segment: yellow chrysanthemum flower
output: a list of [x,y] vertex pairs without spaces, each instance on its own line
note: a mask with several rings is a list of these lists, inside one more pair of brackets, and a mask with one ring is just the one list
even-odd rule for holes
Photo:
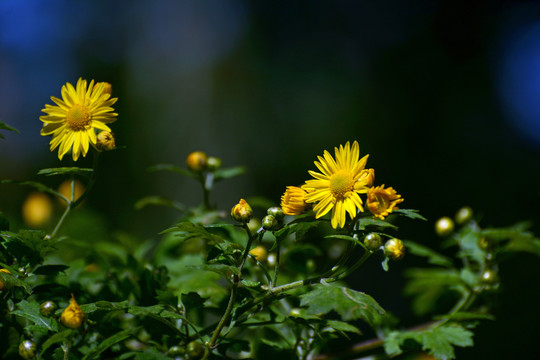
[[387,216],[394,210],[399,209],[397,205],[405,200],[391,187],[384,189],[385,184],[380,186],[370,188],[367,193],[367,200],[366,204],[369,210],[374,216],[378,218],[383,219]]
[[294,186],[288,186],[285,192],[281,198],[281,207],[285,215],[300,215],[305,209],[307,205],[305,199],[306,191],[301,188]]
[[317,213],[315,218],[320,218],[332,209],[331,222],[333,228],[344,227],[346,220],[346,212],[354,219],[358,209],[363,212],[362,201],[358,194],[366,193],[373,177],[373,171],[365,168],[368,155],[359,160],[359,143],[355,141],[351,147],[349,142],[335,149],[335,160],[328,151],[324,151],[324,157],[318,156],[318,161],[313,162],[321,172],[308,171],[316,180],[307,180],[302,188],[307,191],[305,198],[306,203],[317,203],[313,208]]
[[110,97],[110,93],[105,92],[105,83],[98,83],[94,87],[94,79],[88,85],[86,80],[79,78],[75,88],[69,82],[61,88],[62,99],[51,96],[51,100],[57,105],[46,104],[42,112],[49,114],[39,118],[44,124],[40,134],[44,136],[52,135],[53,137],[50,143],[50,150],[54,151],[59,146],[58,156],[61,161],[63,157],[71,148],[73,160],[77,161],[81,153],[85,157],[91,143],[94,147],[97,141],[95,129],[108,131],[112,131],[106,124],[114,122],[118,114],[113,112],[115,110],[111,107],[118,99]]

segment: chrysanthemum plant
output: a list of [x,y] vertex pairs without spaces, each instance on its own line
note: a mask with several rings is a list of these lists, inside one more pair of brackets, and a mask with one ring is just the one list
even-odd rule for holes
[[[222,168],[220,159],[198,151],[188,155],[185,167],[166,164],[152,166],[151,171],[168,171],[186,176],[201,184],[202,205],[192,208],[162,196],[148,196],[136,202],[136,210],[151,205],[165,206],[179,213],[179,223],[164,230],[154,239],[136,242],[136,234],[96,235],[91,230],[99,226],[80,218],[74,210],[90,192],[97,170],[73,166],[42,170],[37,174],[66,177],[72,181],[71,194],[65,195],[38,181],[2,181],[30,186],[65,201],[65,209],[49,230],[14,229],[3,214],[0,218],[0,359],[77,359],[352,359],[368,354],[390,359],[406,351],[430,353],[436,359],[455,359],[455,347],[473,346],[473,330],[480,321],[493,321],[488,300],[499,292],[498,263],[519,250],[540,255],[540,241],[527,231],[525,223],[506,228],[481,229],[469,207],[461,209],[454,220],[444,217],[435,224],[445,255],[416,242],[401,239],[397,232],[399,221],[425,220],[416,210],[400,209],[405,200],[394,188],[375,184],[375,170],[367,167],[367,156],[361,156],[358,142],[335,147],[333,155],[326,150],[314,163],[318,171],[308,171],[312,178],[297,186],[287,186],[279,202],[238,194],[239,201],[223,211],[213,203],[211,194],[216,182],[243,174],[243,167]],[[42,135],[52,135],[51,150],[59,149],[59,159],[70,153],[74,162],[94,151],[94,156],[115,146],[109,125],[117,116],[112,107],[116,99],[110,97],[110,85],[79,80],[76,87],[66,84],[62,89],[62,99],[52,98],[56,106],[46,105]],[[412,298],[412,310],[417,316],[417,323],[403,324],[392,314],[392,305],[377,301],[378,293],[367,294],[346,284],[352,275],[371,278],[392,269],[391,262],[413,255],[426,260],[423,267],[405,270],[404,292]],[[82,197],[75,196],[75,177],[87,182]],[[380,262],[367,273],[364,266]],[[1,122],[0,130],[15,130]]]

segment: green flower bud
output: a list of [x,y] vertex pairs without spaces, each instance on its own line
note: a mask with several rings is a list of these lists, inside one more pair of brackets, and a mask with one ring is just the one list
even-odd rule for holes
[[44,317],[48,317],[52,316],[58,307],[56,303],[52,301],[49,301],[51,300],[43,302],[40,306],[40,312]]
[[179,346],[173,346],[169,348],[168,355],[171,356],[181,356],[185,354],[185,349]]
[[467,206],[465,206],[458,210],[455,216],[455,220],[458,225],[462,225],[468,222],[472,219],[473,215],[473,211],[471,207]]
[[278,222],[277,220],[274,216],[270,215],[266,215],[262,220],[262,225],[265,230],[270,230],[268,231],[275,230],[278,226]]
[[384,252],[387,257],[393,260],[398,260],[404,257],[405,253],[405,248],[404,243],[400,240],[396,238],[392,238],[385,243],[384,248]]
[[212,157],[208,157],[207,162],[207,166],[208,170],[213,171],[217,170],[218,169],[222,166],[222,161],[220,158],[214,157],[210,156]]
[[442,236],[440,237],[445,237],[449,235],[453,232],[454,228],[454,224],[452,220],[448,217],[441,217],[436,223],[435,228],[437,235]]
[[284,213],[281,207],[271,207],[267,209],[267,214],[273,216],[279,221],[283,220],[284,216]]
[[252,217],[253,213],[253,212],[250,206],[244,199],[240,199],[239,203],[234,206],[231,211],[231,215],[232,219],[238,222],[243,223],[248,223]]
[[200,359],[204,355],[205,349],[204,351],[204,346],[200,343],[195,341],[191,341],[193,342],[188,343],[186,350],[189,357],[189,359]]
[[371,233],[367,235],[366,235],[364,239],[364,244],[369,250],[374,251],[378,250],[382,245],[382,239],[380,235],[375,233]]
[[18,349],[19,353],[20,356],[24,359],[31,359],[35,356],[37,348],[35,343],[29,340],[24,340],[26,341],[21,342]]

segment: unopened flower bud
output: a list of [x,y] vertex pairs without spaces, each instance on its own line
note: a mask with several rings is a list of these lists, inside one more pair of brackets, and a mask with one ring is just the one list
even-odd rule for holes
[[60,319],[63,325],[67,327],[72,329],[76,329],[80,327],[84,323],[85,319],[85,314],[79,306],[76,301],[73,294],[69,305],[62,313]]
[[248,223],[252,217],[253,213],[253,212],[250,206],[244,199],[240,199],[239,203],[234,206],[231,211],[231,215],[232,219],[238,222],[243,223]]
[[24,341],[20,343],[18,350],[20,356],[24,359],[31,359],[35,357],[36,352],[37,348],[35,343],[29,340],[24,340]]
[[115,141],[114,134],[108,131],[101,131],[97,136],[96,148],[100,151],[109,151],[115,149]]
[[94,90],[96,90],[102,83],[103,85],[103,89],[102,94],[112,94],[112,86],[110,83],[106,82],[97,82],[94,86]]
[[392,238],[385,243],[384,248],[384,252],[387,257],[393,260],[398,260],[404,257],[405,253],[405,248],[404,244],[401,240],[396,238]]
[[213,171],[217,170],[218,169],[222,166],[222,161],[221,159],[216,157],[211,156],[207,158],[207,166],[208,170]]
[[448,217],[441,217],[436,223],[435,228],[437,235],[442,236],[440,237],[445,237],[449,235],[453,232],[454,228],[454,224],[452,220]]
[[189,359],[194,359],[194,360],[202,358],[205,352],[204,347],[201,343],[196,341],[189,342],[186,348]]
[[[0,277],[0,291],[3,290],[6,285],[2,280]],[[11,274],[11,273],[8,269],[2,268],[1,270],[0,268],[0,272],[6,274]]]
[[277,229],[278,225],[278,221],[277,220],[274,216],[270,215],[266,215],[262,220],[262,225],[265,230],[271,231]]
[[49,317],[53,315],[57,308],[57,304],[54,302],[49,300],[44,302],[40,305],[40,313],[45,317]]
[[369,250],[374,251],[378,250],[382,245],[382,239],[380,235],[376,233],[371,233],[367,235],[366,235],[364,239],[364,244]]
[[458,225],[462,225],[468,222],[472,219],[473,215],[473,211],[471,207],[467,206],[464,206],[458,210],[455,216],[455,220]]
[[179,346],[175,345],[175,346],[170,347],[168,353],[169,356],[177,357],[181,356],[185,354],[185,349]]
[[271,207],[267,209],[267,214],[273,216],[279,221],[283,220],[284,216],[284,213],[282,208],[280,207]]
[[263,246],[257,246],[250,251],[249,254],[253,255],[259,262],[262,262],[266,260],[267,256],[267,251],[265,247]]
[[186,159],[186,164],[189,170],[193,171],[194,172],[201,172],[201,171],[205,170],[208,164],[207,162],[208,158],[207,154],[201,151],[196,151],[189,154]]

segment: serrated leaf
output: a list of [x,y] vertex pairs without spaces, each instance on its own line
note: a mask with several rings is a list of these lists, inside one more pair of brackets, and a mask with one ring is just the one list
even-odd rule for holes
[[33,181],[20,181],[8,179],[5,179],[1,181],[0,180],[0,184],[13,184],[32,187],[40,191],[45,192],[57,197],[62,198],[62,196],[54,190],[51,188],[41,183]]
[[102,352],[106,350],[110,347],[129,338],[136,329],[126,329],[115,334],[99,342],[99,345],[95,348],[90,350],[83,358],[83,360],[97,359]]
[[158,196],[147,196],[137,201],[134,206],[135,210],[140,210],[145,207],[151,205],[158,206],[162,206],[175,209],[180,212],[184,212],[186,209],[184,205],[179,202],[164,197]]
[[128,312],[136,316],[145,316],[158,315],[165,309],[165,305],[155,305],[151,306],[146,306],[148,307],[140,306],[129,306],[128,308]]
[[28,294],[32,294],[32,290],[31,286],[26,283],[27,282],[16,277],[11,274],[7,274],[3,272],[0,272],[0,281],[4,284],[6,288],[10,288],[15,286],[24,288],[24,289]]
[[98,301],[98,302],[80,305],[81,310],[86,314],[92,313],[96,311],[105,311],[122,310],[128,308],[128,301],[116,302],[102,301]]
[[428,220],[420,214],[418,210],[410,209],[398,209],[392,211],[392,214],[397,214],[413,219],[418,219],[426,221]]
[[24,318],[28,320],[33,324],[42,329],[46,332],[49,331],[58,331],[57,322],[52,318],[47,318],[42,316],[40,312],[40,304],[34,301],[30,302],[26,300],[23,300],[16,305],[17,309],[11,312],[14,314]]
[[146,169],[150,172],[162,171],[166,171],[178,173],[185,176],[196,179],[199,178],[199,175],[191,172],[188,170],[184,168],[170,164],[157,164]]
[[334,285],[315,285],[313,290],[300,296],[302,306],[306,306],[309,313],[314,314],[327,313],[331,311],[335,311],[341,316],[343,320],[349,320],[362,319],[372,326],[381,322],[386,313],[383,308],[369,295],[345,287]]
[[412,254],[417,256],[426,257],[430,264],[438,265],[448,267],[452,267],[453,265],[452,261],[448,258],[427,247],[408,240],[405,240],[404,242],[408,252]]
[[66,167],[60,167],[56,168],[50,168],[42,169],[37,172],[38,175],[52,176],[57,175],[77,175],[82,176],[88,178],[91,176],[94,171],[92,168],[67,167]]
[[366,227],[371,226],[373,226],[381,228],[388,228],[396,230],[399,228],[393,224],[389,223],[388,221],[376,219],[368,218],[360,218],[358,222],[358,230],[362,231],[366,229]]
[[211,233],[203,226],[198,224],[194,224],[190,222],[180,222],[175,227],[164,230],[159,234],[172,233],[178,233],[178,237],[179,236],[183,237],[183,241],[189,239],[196,237],[208,240],[218,244],[223,243],[225,240],[219,236]]

